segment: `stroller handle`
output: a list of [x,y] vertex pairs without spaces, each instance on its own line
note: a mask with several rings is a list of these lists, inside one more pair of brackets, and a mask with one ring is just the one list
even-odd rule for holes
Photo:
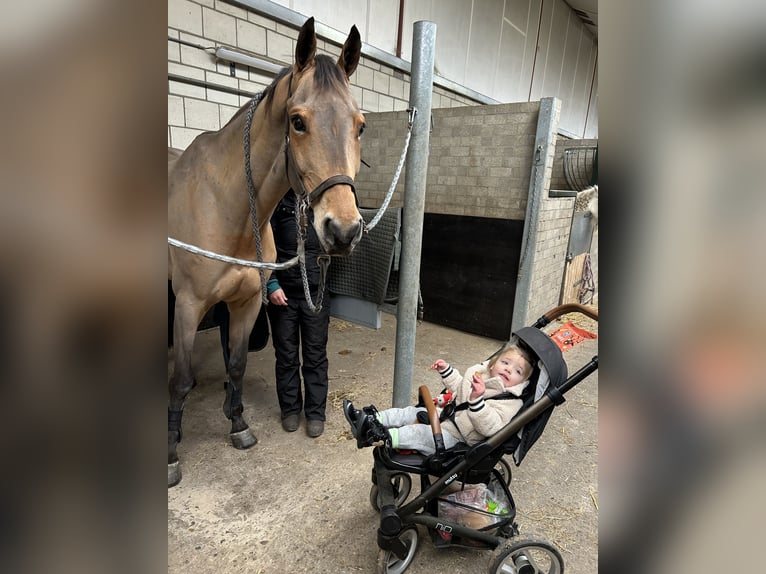
[[554,320],[563,315],[572,312],[578,312],[591,318],[598,321],[598,310],[593,308],[574,303],[569,303],[558,306],[549,311],[537,320],[534,326],[536,328],[544,327]]
[[437,455],[445,450],[439,417],[431,395],[430,391],[426,385],[421,385],[418,390],[419,396],[427,411],[432,432],[434,439],[435,447]]

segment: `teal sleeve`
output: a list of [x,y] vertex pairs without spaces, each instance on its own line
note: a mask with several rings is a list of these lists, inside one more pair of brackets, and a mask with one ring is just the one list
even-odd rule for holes
[[276,291],[280,289],[281,287],[276,277],[272,275],[267,283],[267,295],[269,295]]

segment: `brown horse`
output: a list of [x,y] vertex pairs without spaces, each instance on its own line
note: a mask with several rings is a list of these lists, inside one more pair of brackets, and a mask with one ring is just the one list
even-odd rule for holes
[[[362,44],[356,26],[352,27],[337,63],[326,55],[317,55],[314,22],[312,17],[302,26],[296,46],[294,65],[284,69],[262,95],[253,112],[245,104],[220,131],[200,134],[183,153],[169,149],[168,196],[168,225],[170,237],[233,258],[259,260],[250,202],[254,203],[263,260],[274,262],[276,254],[269,218],[282,196],[292,187],[314,214],[313,224],[322,245],[328,254],[349,254],[362,235],[363,221],[358,210],[353,180],[360,166],[360,137],[365,125],[363,116],[350,91],[348,79],[358,66]],[[206,311],[219,301],[226,302],[230,313],[228,378],[223,412],[231,422],[231,440],[236,448],[250,448],[257,440],[242,416],[241,390],[247,361],[248,338],[262,305],[260,270],[221,262],[169,246],[169,275],[176,298],[173,329],[174,371],[169,384],[168,463],[168,487],[177,483],[181,477],[176,447],[181,438],[181,420],[185,398],[194,385],[191,356],[196,330]],[[252,187],[247,184],[244,142],[249,140]],[[246,124],[250,134],[244,137]]]

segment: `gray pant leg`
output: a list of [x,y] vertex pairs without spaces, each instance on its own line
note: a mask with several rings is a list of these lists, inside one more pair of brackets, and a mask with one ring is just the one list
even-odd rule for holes
[[403,408],[392,408],[380,412],[382,424],[388,428],[393,428],[400,427],[417,422],[417,411],[425,411],[426,409],[422,407],[408,406]]
[[[393,408],[380,412],[382,424],[388,428],[398,428],[399,448],[417,450],[425,454],[433,454],[435,449],[432,430],[429,425],[417,423],[417,412],[427,410],[422,407],[409,406],[401,409]],[[459,440],[444,430],[442,432],[445,448],[449,449],[458,444]]]
[[[406,425],[398,428],[398,449],[406,449],[417,450],[422,453],[428,455],[435,453],[435,448],[432,430],[430,425],[418,424]],[[460,441],[446,431],[442,431],[442,435],[445,447],[448,449],[453,447]]]

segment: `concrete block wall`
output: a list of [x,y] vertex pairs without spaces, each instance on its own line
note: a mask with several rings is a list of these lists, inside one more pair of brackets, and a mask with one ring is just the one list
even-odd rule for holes
[[[433,109],[433,130],[431,134],[425,205],[425,211],[432,213],[523,220],[525,216],[539,106],[539,102],[458,107],[446,109]],[[371,167],[363,166],[357,178],[357,186],[361,205],[368,207],[380,206],[391,184],[403,147],[407,130],[407,112],[366,113],[367,128],[362,144],[362,157]],[[399,180],[391,205],[399,207],[403,206],[403,195],[406,165]]]
[[574,202],[574,198],[549,198],[545,192],[540,208],[535,249],[535,253],[526,324],[532,323],[543,314],[559,304],[566,260],[566,255],[570,233]]
[[[169,76],[168,95],[168,145],[184,150],[199,133],[220,129],[241,106],[271,83],[274,77],[236,63],[233,76],[229,62],[217,60],[213,55],[214,47],[223,46],[285,66],[292,63],[299,30],[219,0],[168,0],[168,71]],[[352,91],[363,112],[407,110],[409,98],[410,83],[408,74],[363,56],[351,82]],[[437,86],[433,95],[433,108],[474,105],[479,102]],[[337,44],[318,38],[317,51],[338,58],[341,48]],[[208,86],[195,85],[184,80],[204,83]],[[211,49],[203,50],[188,43]]]

